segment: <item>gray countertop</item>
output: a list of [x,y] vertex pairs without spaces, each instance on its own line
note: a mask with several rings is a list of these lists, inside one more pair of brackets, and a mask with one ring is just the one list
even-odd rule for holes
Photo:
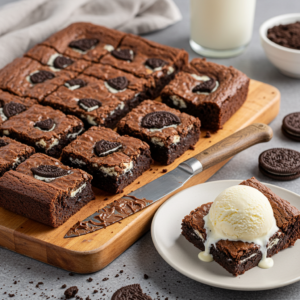
[[[51,299],[60,299],[63,295],[64,289],[60,288],[65,283],[68,287],[76,285],[79,289],[79,295],[84,299],[89,295],[91,299],[109,299],[114,291],[122,286],[137,283],[154,299],[217,299],[300,299],[300,282],[291,285],[280,289],[256,292],[241,292],[218,289],[194,281],[182,275],[169,266],[159,255],[153,245],[150,233],[147,234],[126,251],[122,255],[103,270],[89,275],[77,275],[71,276],[67,272],[4,249],[0,248],[0,299]],[[263,150],[274,147],[286,147],[299,150],[299,143],[291,141],[284,137],[281,132],[281,126],[282,118],[287,114],[294,111],[300,111],[300,80],[292,79],[284,76],[267,61],[260,43],[258,30],[263,21],[277,15],[296,12],[300,11],[300,2],[293,0],[260,0],[257,4],[253,38],[247,50],[240,56],[228,59],[212,59],[212,61],[226,65],[232,65],[254,79],[268,83],[277,87],[281,93],[281,107],[279,115],[271,124],[274,134],[272,141],[266,144],[257,145],[237,155],[212,177],[209,181],[228,179],[245,179],[255,176],[258,180],[271,183],[288,189],[300,194],[300,179],[289,182],[282,182],[270,180],[259,173],[257,164],[258,156]],[[191,59],[198,56],[192,51],[189,45],[189,0],[175,0],[183,15],[183,20],[173,26],[161,31],[145,35],[145,37],[163,44],[186,49],[190,54]],[[0,5],[11,1],[8,0],[0,0]],[[15,294],[14,298],[8,298],[8,293]],[[91,282],[86,281],[90,276],[94,280]],[[43,282],[39,287],[35,287],[38,282]],[[144,279],[144,274],[148,275],[149,279]],[[95,289],[98,293],[92,293]]]

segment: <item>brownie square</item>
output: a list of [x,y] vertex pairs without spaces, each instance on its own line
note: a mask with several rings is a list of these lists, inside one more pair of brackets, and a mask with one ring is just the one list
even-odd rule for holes
[[26,57],[18,58],[0,70],[0,89],[9,91],[19,96],[35,98],[40,101],[55,90],[66,81],[75,77],[77,73],[72,72],[65,70],[55,72],[49,67],[43,65],[36,61]]
[[[267,246],[267,257],[271,257],[280,251],[294,245],[300,234],[300,211],[285,200],[278,196],[270,189],[252,177],[252,178],[242,182],[241,185],[249,186],[258,190],[267,197],[272,207],[277,226],[280,230],[271,237]],[[260,246],[253,243],[239,241],[220,240],[215,245],[211,245],[210,252],[213,256],[214,260],[229,272],[235,276],[243,274],[248,270],[258,265],[262,257]],[[204,245],[206,238],[205,222],[203,219],[209,212],[212,202],[210,202],[199,207],[193,211],[182,220],[182,235],[197,248],[203,251],[206,249]]]
[[66,115],[60,111],[52,109],[54,108],[38,105],[34,105],[26,111],[12,117],[0,126],[0,134],[7,136],[34,147],[39,152],[43,152],[51,156],[59,157],[62,149],[65,146],[77,137],[84,129],[82,121],[74,116]]
[[41,45],[37,45],[30,50],[23,56],[36,60],[42,64],[47,65],[55,72],[59,71],[62,69],[66,70],[81,73],[85,69],[92,64],[88,61],[81,59],[72,58],[63,55],[59,53],[54,49],[47,46]]
[[29,98],[20,97],[1,90],[0,91],[0,125],[4,122],[11,117],[20,113],[26,110],[33,105],[38,103],[37,100]]
[[73,58],[81,58],[90,61],[98,62],[101,57],[118,46],[125,33],[112,29],[89,23],[79,22],[81,23],[74,23],[62,30],[54,34],[47,39],[42,44],[56,49],[60,53]]
[[146,100],[133,110],[119,122],[118,128],[118,132],[123,135],[126,134],[140,139],[146,142],[150,145],[151,155],[153,159],[163,164],[170,164],[198,141],[200,136],[200,123],[199,119],[181,112],[177,110],[173,109],[162,103],[150,100]]
[[20,163],[24,161],[33,154],[35,153],[35,149],[34,148],[18,142],[7,137],[3,137],[1,138],[0,139],[0,176],[1,176],[6,172],[12,169],[15,169]]
[[90,201],[95,197],[91,187],[92,176],[81,170],[71,168],[62,164],[59,160],[55,159],[43,154],[37,153],[19,165],[15,171],[13,170],[6,172],[0,180],[0,206],[8,210],[52,227],[58,227],[66,221]]
[[162,101],[169,106],[197,117],[201,120],[202,127],[216,131],[222,128],[223,124],[240,108],[247,98],[248,89],[250,80],[246,75],[232,67],[228,67],[210,62],[203,59],[196,58],[191,61],[190,66],[185,66],[182,71],[175,75],[175,79],[170,82],[163,90],[161,94]]
[[[43,102],[43,104],[48,105],[61,110],[66,113],[73,114],[85,121],[89,125],[101,125],[112,128],[129,110],[132,104],[136,102],[135,92],[131,90],[127,89],[116,94],[109,91],[104,81],[95,78],[90,76],[80,75],[75,79],[78,81],[67,82],[56,91],[47,97]],[[85,106],[83,103],[87,100],[89,102]],[[83,102],[82,99],[86,99]]]
[[92,185],[101,189],[113,193],[119,193],[150,167],[152,161],[150,151],[150,147],[144,142],[135,138],[127,136],[121,136],[114,131],[107,128],[94,126],[87,131],[63,149],[62,158],[63,163],[72,167],[78,167],[85,170],[93,175]]

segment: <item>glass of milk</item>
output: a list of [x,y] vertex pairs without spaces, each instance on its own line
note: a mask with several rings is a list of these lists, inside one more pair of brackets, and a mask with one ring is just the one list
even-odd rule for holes
[[193,50],[202,56],[213,57],[229,57],[237,55],[241,53],[245,50],[251,39],[252,34],[255,11],[256,0],[190,0],[191,22],[191,29],[190,44]]

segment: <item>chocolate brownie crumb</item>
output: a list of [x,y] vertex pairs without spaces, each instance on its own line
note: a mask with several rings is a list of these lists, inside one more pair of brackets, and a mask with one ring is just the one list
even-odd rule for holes
[[93,280],[91,277],[87,279],[88,282],[92,282]]
[[106,281],[110,279],[106,277],[107,278],[105,278],[101,281]]
[[33,281],[30,281],[29,284],[33,284]]
[[195,150],[195,149],[194,145],[190,145],[189,150]]
[[17,284],[17,281],[14,281],[14,284]]
[[105,200],[104,201],[108,200],[108,197],[107,197],[103,199]]
[[139,184],[140,184],[140,180],[139,182],[136,183]]
[[116,274],[115,277],[119,277],[119,274]]
[[64,284],[60,287],[63,289],[67,287],[67,286],[68,285]]
[[75,296],[78,292],[78,290],[77,286],[73,286],[71,287],[66,290],[65,290],[64,294],[67,300],[68,299],[75,297]]
[[69,276],[74,276],[75,275],[72,271],[70,274],[69,272]]
[[94,290],[93,292],[94,294],[99,292],[97,291],[99,290]]
[[162,173],[166,173],[168,170],[167,169],[163,169],[162,172]]
[[207,131],[205,136],[203,137],[207,138],[210,138],[211,137],[211,133],[208,131]]
[[121,270],[120,269],[120,273],[123,273],[125,271]]
[[150,277],[146,274],[144,274],[144,279],[148,279]]
[[13,296],[14,298],[15,294],[8,294],[8,296],[12,298]]
[[88,295],[85,300],[91,300],[91,299]]

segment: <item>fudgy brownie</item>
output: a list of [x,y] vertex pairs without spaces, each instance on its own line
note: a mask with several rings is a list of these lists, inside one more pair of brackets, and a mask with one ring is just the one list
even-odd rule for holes
[[20,113],[26,110],[33,105],[38,103],[37,100],[26,97],[27,98],[20,97],[1,90],[0,91],[0,125],[11,117]]
[[23,144],[7,137],[3,137],[1,138],[0,139],[0,176],[1,176],[6,172],[9,170],[14,169],[22,162],[24,161],[33,154],[35,153],[35,149],[32,147]]
[[[271,237],[267,246],[267,257],[270,257],[282,250],[294,245],[296,241],[300,236],[300,211],[285,200],[281,198],[274,193],[267,187],[252,177],[252,178],[242,182],[241,185],[249,186],[258,190],[268,199],[272,207],[277,226],[280,230]],[[258,265],[262,257],[260,246],[253,243],[238,241],[220,240],[215,245],[211,245],[210,252],[213,256],[214,260],[229,272],[235,276],[243,274],[248,270]],[[204,252],[205,249],[204,243],[206,239],[206,231],[204,227],[205,222],[203,219],[209,212],[212,202],[200,206],[183,219],[182,224],[182,233],[184,237],[196,247]]]
[[173,109],[162,103],[150,100],[146,100],[133,110],[119,122],[118,128],[118,132],[123,135],[126,134],[140,139],[146,142],[150,145],[151,155],[153,159],[163,164],[170,164],[198,141],[200,136],[200,123],[199,119],[181,112],[177,110]]
[[36,61],[26,57],[18,58],[0,70],[0,89],[9,91],[19,96],[35,98],[40,101],[55,90],[66,81],[75,77],[77,73],[65,70],[54,72],[49,66],[45,66]]
[[93,175],[93,179],[92,184],[101,189],[113,193],[119,193],[150,167],[152,161],[149,146],[144,142],[132,137],[126,136],[121,136],[114,131],[107,128],[94,126],[87,131],[63,149],[62,156],[62,162],[67,165],[74,167],[78,167],[85,170]]
[[250,80],[246,75],[232,67],[228,67],[210,62],[203,59],[196,58],[191,61],[190,65],[184,67],[182,72],[179,72],[175,77],[163,90],[161,94],[162,101],[169,106],[197,117],[201,120],[202,127],[215,131],[222,128],[222,125],[240,108],[247,98],[248,89]]
[[43,154],[37,153],[18,166],[16,170],[11,170],[5,173],[0,179],[0,206],[15,213],[53,227],[58,227],[95,197],[91,187],[92,176],[81,170],[71,168],[62,164],[59,160],[55,159]]
[[49,107],[38,105],[34,105],[26,111],[12,117],[0,126],[0,134],[7,136],[34,147],[39,152],[44,152],[50,156],[59,157],[62,149],[65,146],[77,137],[84,129],[82,121],[77,118],[77,117],[69,115],[67,116],[62,112]]
[[54,49],[47,46],[41,45],[37,45],[30,50],[23,56],[36,60],[42,64],[47,65],[55,72],[59,71],[62,69],[81,73],[85,69],[91,64],[89,61],[81,59],[67,57],[59,53]]
[[119,44],[121,40],[125,35],[125,33],[94,24],[81,22],[79,23],[74,23],[62,30],[54,34],[42,43],[55,49],[60,53],[70,57],[78,58],[82,58],[86,60],[97,62],[102,56],[116,48]]
[[179,49],[159,44],[131,34],[127,34],[123,39],[119,47],[104,56],[100,61],[103,64],[107,64],[137,76],[145,78],[152,77],[155,81],[156,86],[155,90],[156,94],[152,97],[158,97],[161,90],[174,76],[177,71],[181,69],[183,65],[187,64],[188,60],[188,53],[184,50]]

